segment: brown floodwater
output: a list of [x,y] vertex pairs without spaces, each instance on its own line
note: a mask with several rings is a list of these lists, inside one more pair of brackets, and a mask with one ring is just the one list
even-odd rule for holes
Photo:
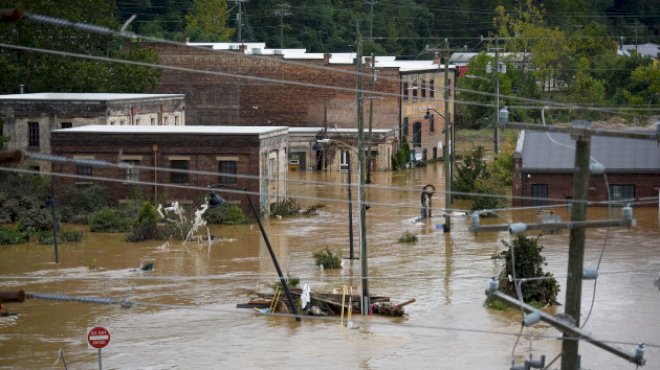
[[[382,369],[440,368],[445,369],[509,369],[520,326],[520,311],[492,311],[483,306],[488,279],[499,272],[499,263],[490,257],[504,249],[500,240],[509,240],[508,233],[469,233],[469,217],[454,216],[451,234],[443,234],[436,226],[444,221],[439,216],[420,224],[409,221],[419,214],[419,192],[422,186],[433,183],[439,191],[433,198],[435,208],[444,206],[442,163],[402,173],[375,173],[377,186],[368,190],[367,235],[370,292],[400,301],[416,297],[403,318],[353,316],[353,329],[341,328],[338,318],[313,319],[305,317],[301,323],[286,317],[266,317],[251,310],[235,308],[237,303],[244,303],[252,291],[270,292],[277,275],[257,226],[212,226],[211,233],[217,237],[211,245],[170,241],[168,246],[161,242],[125,243],[124,235],[92,233],[83,228],[85,241],[61,245],[61,264],[55,265],[53,247],[36,244],[0,247],[0,288],[32,292],[122,298],[139,302],[131,308],[109,305],[33,300],[5,305],[19,316],[0,318],[0,369],[64,369],[57,356],[61,348],[69,369],[97,369],[97,351],[87,349],[86,332],[88,327],[103,326],[110,330],[111,343],[103,352],[104,369],[337,368]],[[660,369],[660,291],[653,284],[660,271],[660,225],[657,207],[635,208],[636,228],[588,229],[585,265],[594,267],[605,244],[593,309],[585,329],[597,338],[632,353],[638,341],[647,343],[647,369]],[[325,203],[318,216],[274,219],[266,223],[268,234],[283,270],[309,284],[313,292],[327,292],[345,285],[359,285],[360,261],[345,260],[341,270],[321,270],[314,265],[313,253],[328,246],[349,256],[346,188],[330,184],[346,180],[344,174],[293,172],[290,176],[289,193],[302,197],[301,204]],[[544,323],[524,330],[513,356],[518,364],[530,355],[552,359],[562,350],[558,331]],[[565,231],[541,237],[547,264],[544,269],[555,274],[562,287],[558,301],[564,302],[569,234]],[[580,345],[583,369],[635,369],[634,365],[583,341]],[[582,322],[590,308],[595,284],[589,280],[583,284]],[[508,220],[536,221],[540,216],[532,210],[501,213]],[[419,236],[417,244],[401,244],[396,241],[405,230]],[[154,260],[154,272],[132,272],[142,260]],[[359,253],[357,207],[354,212],[355,256]],[[589,210],[589,219],[606,218],[606,208]],[[554,213],[567,220],[569,210],[559,207]],[[455,208],[466,207],[465,202],[456,201]],[[481,222],[498,223],[496,217]]]

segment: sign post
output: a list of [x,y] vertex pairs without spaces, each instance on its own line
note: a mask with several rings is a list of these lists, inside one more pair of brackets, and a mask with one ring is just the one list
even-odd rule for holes
[[88,328],[87,335],[88,349],[98,349],[98,360],[99,370],[102,370],[102,349],[108,345],[110,341],[110,333],[106,328],[102,327],[95,327],[91,328]]

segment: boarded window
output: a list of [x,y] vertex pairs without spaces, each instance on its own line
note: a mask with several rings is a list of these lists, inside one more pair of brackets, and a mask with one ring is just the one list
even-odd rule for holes
[[426,80],[422,80],[421,83],[421,96],[422,98],[426,97]]
[[404,117],[403,119],[402,136],[408,136],[409,134],[409,126],[408,117]]
[[412,93],[413,99],[416,99],[418,95],[417,92],[418,88],[418,84],[417,81],[413,81],[412,88]]
[[92,168],[91,166],[83,165],[80,165],[76,166],[76,174],[80,176],[92,176]]
[[429,95],[432,99],[435,96],[434,81],[435,80],[430,80],[429,83]]
[[403,85],[403,100],[408,100],[409,94],[409,90],[408,92],[409,86],[408,82],[404,82]]
[[61,128],[63,129],[72,128],[72,122],[61,122]]
[[218,178],[218,182],[222,184],[233,184],[237,183],[237,176],[236,178],[237,170],[237,161],[218,161],[218,171],[220,174]]
[[39,147],[40,145],[39,134],[39,123],[37,122],[29,122],[28,125],[28,143],[29,147]]
[[415,122],[413,125],[413,134],[412,138],[413,146],[420,147],[421,147],[422,134],[421,129],[421,122]]
[[429,120],[429,132],[434,132],[435,130],[434,117],[436,117],[432,114],[431,113]]
[[[170,172],[170,182],[177,184],[184,184],[189,182],[189,176],[188,172]],[[170,166],[172,170],[188,171],[189,167],[189,164],[187,160],[170,160]]]

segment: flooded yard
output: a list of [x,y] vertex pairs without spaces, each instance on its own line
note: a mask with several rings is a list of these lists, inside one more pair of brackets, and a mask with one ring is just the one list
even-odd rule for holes
[[[501,240],[509,240],[508,233],[469,233],[470,217],[453,216],[451,233],[442,233],[437,224],[444,222],[438,210],[424,223],[410,223],[419,213],[419,191],[425,184],[434,184],[439,192],[433,198],[433,207],[444,207],[442,163],[401,173],[375,173],[376,186],[368,190],[367,235],[370,293],[401,301],[416,297],[402,318],[354,315],[354,328],[342,328],[337,317],[295,319],[259,315],[256,311],[236,308],[236,303],[244,303],[252,291],[268,292],[278,278],[257,225],[213,226],[210,232],[217,237],[212,244],[148,242],[126,243],[122,234],[85,233],[84,242],[61,245],[61,265],[54,265],[53,247],[35,244],[0,247],[0,285],[3,290],[20,289],[31,292],[122,298],[138,302],[133,307],[36,300],[6,306],[20,315],[0,319],[0,368],[17,369],[64,368],[61,362],[55,363],[62,348],[69,369],[97,368],[97,352],[87,349],[86,334],[88,327],[103,326],[111,331],[111,345],[103,351],[103,366],[109,369],[309,368],[384,369],[396,368],[503,369],[511,367],[512,353],[520,328],[520,311],[494,311],[483,307],[489,277],[499,274],[499,263],[490,257],[503,250]],[[660,224],[657,207],[635,208],[636,228],[588,229],[585,265],[594,267],[605,244],[591,317],[584,330],[632,354],[638,342],[647,343],[647,369],[660,369],[660,291],[652,284],[660,272]],[[291,172],[288,192],[305,205],[325,203],[318,216],[271,219],[265,226],[283,271],[310,285],[313,292],[327,292],[345,285],[359,286],[360,260],[344,260],[343,269],[323,270],[314,265],[313,253],[327,247],[349,255],[347,193],[345,187],[331,184],[346,181],[343,173]],[[561,352],[560,332],[544,323],[525,330],[513,355],[518,364],[530,354],[547,356],[548,362]],[[562,288],[558,301],[564,302],[569,233],[565,231],[540,238],[548,264],[544,269],[555,274]],[[579,344],[584,369],[634,369],[634,365],[588,343]],[[501,213],[506,219],[534,221],[539,217],[534,210]],[[583,284],[583,320],[591,305],[594,287],[592,280]],[[396,241],[405,230],[419,236],[416,244],[402,244]],[[154,260],[154,272],[132,271],[144,260]],[[359,254],[357,206],[354,210],[355,256]],[[607,218],[607,209],[590,209],[589,219]],[[565,221],[569,218],[567,208],[554,211]],[[460,199],[453,207],[467,207]],[[481,222],[500,222],[495,217]]]

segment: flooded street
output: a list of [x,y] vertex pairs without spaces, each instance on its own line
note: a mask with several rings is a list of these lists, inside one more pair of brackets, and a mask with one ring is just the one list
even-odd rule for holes
[[[278,278],[257,225],[213,226],[214,244],[145,242],[125,243],[123,234],[85,233],[85,242],[60,245],[61,265],[55,266],[52,246],[33,244],[0,247],[0,286],[4,289],[23,289],[30,292],[125,298],[139,302],[131,308],[108,305],[33,300],[7,305],[9,312],[19,312],[20,316],[0,319],[0,369],[63,369],[62,361],[55,363],[62,348],[69,369],[97,369],[97,351],[87,349],[86,328],[101,325],[111,330],[111,344],[103,352],[103,366],[108,369],[282,369],[287,368],[390,369],[438,368],[445,369],[505,369],[511,366],[512,352],[520,327],[520,311],[497,312],[483,307],[489,277],[499,273],[499,264],[490,257],[504,249],[500,240],[509,240],[509,233],[469,233],[470,217],[454,216],[451,234],[443,234],[436,226],[444,221],[438,210],[424,225],[408,222],[419,214],[419,192],[422,186],[433,183],[438,191],[433,198],[434,207],[444,207],[442,167],[441,163],[403,173],[375,173],[376,185],[366,195],[371,208],[367,213],[370,294],[390,297],[397,302],[416,297],[417,303],[407,306],[404,318],[354,316],[354,329],[340,327],[339,318],[303,318],[302,323],[286,317],[266,317],[246,309],[237,309],[235,304],[246,302],[251,291],[267,292]],[[660,291],[652,284],[660,272],[660,224],[657,207],[636,208],[637,228],[588,229],[584,266],[595,266],[605,242],[593,310],[585,330],[596,337],[632,354],[638,342],[646,342],[647,369],[660,369]],[[311,286],[312,292],[326,292],[344,285],[359,285],[360,261],[345,260],[342,270],[322,270],[314,265],[313,253],[328,246],[349,255],[347,189],[329,183],[346,182],[345,174],[290,172],[289,193],[306,206],[325,203],[318,216],[270,220],[265,227],[283,270]],[[560,332],[544,323],[525,330],[515,351],[517,364],[530,355],[545,355],[548,362],[561,352]],[[568,249],[568,231],[541,237],[548,265],[543,269],[556,275],[561,286],[559,301],[564,302]],[[580,349],[584,369],[634,369],[635,365],[582,341]],[[582,322],[590,308],[594,289],[593,280],[583,284]],[[501,213],[509,220],[537,221],[535,210]],[[155,261],[155,271],[148,273],[131,271],[147,258]],[[419,236],[417,244],[400,244],[397,240],[405,230]],[[354,255],[359,255],[357,206],[354,210]],[[590,209],[589,219],[606,219],[607,209]],[[555,211],[564,221],[569,218],[566,208]],[[494,217],[481,223],[500,222]],[[458,200],[455,209],[467,206]]]

